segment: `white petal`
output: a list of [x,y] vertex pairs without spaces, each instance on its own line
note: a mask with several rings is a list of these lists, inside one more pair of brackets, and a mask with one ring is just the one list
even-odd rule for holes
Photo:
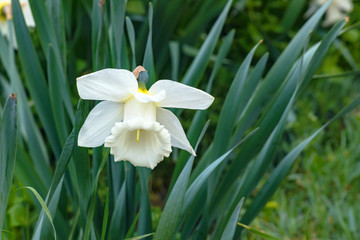
[[30,27],[35,27],[35,23],[33,17],[30,6],[27,0],[26,0],[19,2],[24,4],[22,8],[24,18],[25,18],[26,25]]
[[159,107],[183,108],[190,109],[205,109],[209,107],[212,103],[215,98],[203,91],[180,83],[174,81],[168,80],[159,80],[150,88],[149,93],[154,95],[162,90],[166,90],[166,96],[164,100],[157,103]]
[[335,24],[336,22],[344,17],[346,16],[340,11],[340,10],[333,6],[330,6],[327,11],[326,14],[325,21],[323,22],[323,26],[329,26]]
[[148,94],[137,91],[134,91],[133,94],[137,100],[144,103],[155,102],[160,102],[165,99],[166,95],[165,89],[160,91],[154,94]]
[[[125,160],[130,162],[135,166],[147,167],[152,169],[162,160],[170,155],[171,151],[170,135],[164,127],[157,122],[145,122],[140,119],[132,121],[117,122],[111,132],[113,134],[105,139],[105,147],[110,147],[110,153],[114,155],[115,161]],[[140,130],[138,140],[137,137],[137,131]]]
[[171,145],[178,148],[183,149],[187,151],[193,155],[196,156],[196,154],[189,142],[182,127],[180,122],[176,116],[170,111],[165,109],[159,108],[157,108],[157,110],[156,117],[158,122],[163,125],[169,131],[171,138]]
[[96,147],[101,145],[104,143],[104,139],[111,134],[111,130],[114,126],[116,122],[122,121],[123,117],[123,104],[121,103],[107,101],[103,101],[96,105],[89,114],[82,127],[79,132],[78,141],[78,146],[89,147]]
[[8,30],[8,25],[7,21],[0,20],[0,30],[2,34],[6,37],[10,36],[9,35]]
[[77,86],[80,97],[84,99],[99,100],[106,100],[111,101],[122,102],[132,96],[131,91],[137,90],[138,84],[136,79],[132,72],[122,69],[105,69],[77,78]]

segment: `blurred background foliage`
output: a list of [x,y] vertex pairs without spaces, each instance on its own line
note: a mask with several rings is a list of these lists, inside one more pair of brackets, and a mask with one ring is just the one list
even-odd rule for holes
[[[360,110],[359,109],[328,126],[304,151],[297,160],[294,167],[270,201],[250,226],[282,239],[357,239],[360,235],[358,227],[360,212],[358,205],[360,182]],[[216,76],[212,93],[217,98],[208,115],[211,120],[209,128],[197,152],[200,157],[205,153],[212,140],[229,87],[241,63],[257,42],[265,40],[254,53],[253,62],[258,62],[265,53],[269,51],[269,59],[266,65],[267,72],[305,22],[304,15],[309,6],[309,1],[301,0],[276,0],[272,1],[250,0],[239,0],[233,2],[222,31],[209,64],[203,72],[202,79],[210,79],[216,60],[215,56],[228,33],[235,28],[234,41]],[[278,161],[359,95],[360,85],[360,73],[359,69],[360,57],[360,3],[354,0],[354,7],[344,31],[330,48],[312,81],[300,94],[289,115],[283,137],[274,162],[270,167],[269,172],[276,168]],[[177,81],[186,73],[193,59],[197,56],[204,41],[227,2],[223,0],[193,1],[180,1],[154,0],[153,4],[153,37],[152,41],[156,79],[170,78]],[[75,85],[76,77],[107,65],[118,65],[111,63],[112,59],[105,59],[103,63],[95,61],[93,56],[94,38],[98,36],[101,50],[101,41],[108,41],[106,34],[92,36],[92,1],[74,1],[66,0],[63,5],[64,15],[58,23],[64,25],[65,32],[59,32],[57,36],[62,36],[66,41],[59,41],[60,48],[66,49],[63,57],[65,64],[72,107],[76,105],[79,99]],[[9,196],[7,229],[18,230],[17,237],[31,236],[31,229],[39,218],[34,199],[23,190]],[[155,231],[171,187],[176,161],[165,160],[152,172],[149,180],[152,226]],[[148,1],[136,0],[128,0],[124,14],[130,18],[134,26],[136,37],[136,63],[141,63],[146,51],[149,27],[148,23],[149,7]],[[30,30],[31,38],[43,69],[47,69],[46,63],[47,55],[42,45],[37,28]],[[309,44],[311,46],[323,38],[330,28],[320,26],[312,34]],[[107,194],[106,176],[102,172],[99,183],[99,199],[104,204]],[[181,116],[185,130],[189,129],[195,112],[185,111]],[[74,211],[70,205],[62,206],[68,217],[75,221]],[[36,122],[41,120],[31,100],[30,107]],[[260,239],[256,234],[245,230],[245,237],[249,239]],[[15,176],[13,190],[22,185],[21,180]],[[5,65],[0,65],[1,81],[6,75]],[[130,52],[129,41],[124,38],[122,49],[126,48]],[[50,166],[55,169],[55,156],[50,156]],[[207,80],[198,83],[201,89],[206,89]],[[54,155],[58,155],[48,143],[46,149]],[[171,59],[179,59],[179,64],[170,66]],[[0,101],[4,107],[6,95],[2,93]],[[128,62],[121,65],[131,70],[132,63]],[[104,20],[105,27],[110,25],[110,18]],[[66,128],[70,131],[72,124],[69,119]],[[23,79],[24,73],[19,67],[19,74]],[[251,194],[256,195],[262,184]],[[26,93],[29,97],[29,87],[25,85]],[[49,8],[54,1],[46,1]],[[20,59],[15,57],[16,64],[20,64]],[[41,135],[45,135],[45,129],[41,128]],[[245,202],[244,208],[249,207],[249,202]],[[43,197],[47,194],[39,189]],[[108,6],[104,11],[112,11]],[[176,149],[173,153],[177,157]],[[105,48],[104,52],[111,51]]]

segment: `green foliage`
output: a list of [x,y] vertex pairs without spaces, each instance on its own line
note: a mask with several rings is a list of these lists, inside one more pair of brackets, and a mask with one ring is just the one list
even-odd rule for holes
[[[310,129],[298,128],[312,112],[306,106],[309,86],[313,88],[314,75],[320,67],[321,73],[335,74],[322,65],[323,60],[333,65],[342,60],[353,68],[335,77],[358,75],[357,63],[346,43],[357,43],[356,26],[344,30],[345,20],[341,20],[330,29],[317,28],[331,2],[326,3],[303,24],[302,15],[305,1],[272,1],[263,5],[261,1],[222,1],[160,0],[149,4],[142,0],[79,1],[29,0],[36,25],[35,29],[28,29],[18,0],[12,0],[13,19],[8,21],[9,29],[14,28],[15,36],[0,37],[0,86],[0,106],[3,111],[1,118],[0,153],[1,188],[0,199],[0,230],[13,233],[13,238],[53,239],[237,239],[245,234],[243,228],[253,233],[271,239],[276,238],[248,226],[266,205],[288,174],[304,149],[317,135],[326,134],[329,125],[357,107],[360,103],[356,94],[332,108],[333,114],[328,118],[322,108],[331,104],[323,98],[318,107],[320,116]],[[134,68],[141,63],[149,72],[149,85],[162,78],[172,78],[185,84],[202,88],[216,97],[213,107],[208,110],[195,112],[174,110],[185,126],[190,143],[196,146],[198,158],[176,150],[152,172],[148,169],[134,166],[126,162],[114,162],[113,156],[103,147],[88,149],[76,146],[79,130],[95,102],[79,100],[76,90],[76,77],[104,68]],[[348,223],[344,221],[339,208],[333,209],[348,237],[354,236],[355,213],[348,211]],[[24,191],[16,192],[14,199],[26,200],[31,207],[18,206],[12,200],[7,204],[12,182],[14,189],[19,187],[31,190],[33,194],[28,197]],[[158,181],[165,182],[160,202],[157,207],[153,197],[154,187]],[[10,90],[19,97],[18,110],[19,132],[16,127],[15,101],[11,97],[3,103]],[[26,225],[11,220],[25,211],[27,216],[34,216]],[[284,16],[281,20],[268,12],[283,8]],[[316,75],[316,81],[322,81],[335,75]],[[346,180],[348,185],[358,178],[358,173],[350,174],[353,178]],[[18,48],[14,51],[12,39],[16,37]],[[264,16],[257,10],[262,7],[266,10]],[[329,52],[334,54],[333,58],[324,58]],[[245,28],[238,26],[239,22],[246,24]],[[161,209],[156,220],[151,219]],[[164,168],[167,176],[159,171]],[[271,41],[273,34],[279,37]]]

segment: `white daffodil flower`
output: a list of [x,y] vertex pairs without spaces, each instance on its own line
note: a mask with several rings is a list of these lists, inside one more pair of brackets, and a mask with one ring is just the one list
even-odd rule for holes
[[[353,9],[353,4],[351,0],[333,0],[327,10],[324,22],[323,21],[323,26],[329,26],[333,25],[339,20],[347,16]],[[327,2],[327,0],[313,0],[308,10],[305,14],[306,18],[312,15],[320,6]]]
[[158,80],[148,91],[145,86],[148,76],[146,70],[140,66],[132,72],[122,69],[105,69],[77,78],[77,86],[79,94],[82,99],[97,100],[103,100],[92,109],[79,132],[78,145],[85,147],[96,147],[103,144],[110,149],[110,153],[114,155],[115,161],[126,160],[137,166],[148,167],[152,169],[165,157],[169,156],[172,151],[171,146],[183,149],[194,155],[195,153],[186,136],[179,120],[172,112],[163,108],[207,109],[212,103],[214,98],[205,92],[171,80]]
[[[12,16],[11,0],[0,0],[0,30],[3,35],[8,38],[9,38],[10,32],[9,34],[8,20],[12,20],[13,14]],[[31,10],[28,0],[20,0],[20,3],[25,21],[27,26],[30,27],[35,27],[35,24]],[[11,27],[12,35],[14,36],[13,39],[13,46],[17,49],[17,45],[16,41],[13,27]]]

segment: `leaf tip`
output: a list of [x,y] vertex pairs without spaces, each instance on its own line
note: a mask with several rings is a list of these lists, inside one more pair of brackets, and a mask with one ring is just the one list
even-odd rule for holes
[[9,97],[16,101],[18,99],[16,98],[14,93],[12,93]]

